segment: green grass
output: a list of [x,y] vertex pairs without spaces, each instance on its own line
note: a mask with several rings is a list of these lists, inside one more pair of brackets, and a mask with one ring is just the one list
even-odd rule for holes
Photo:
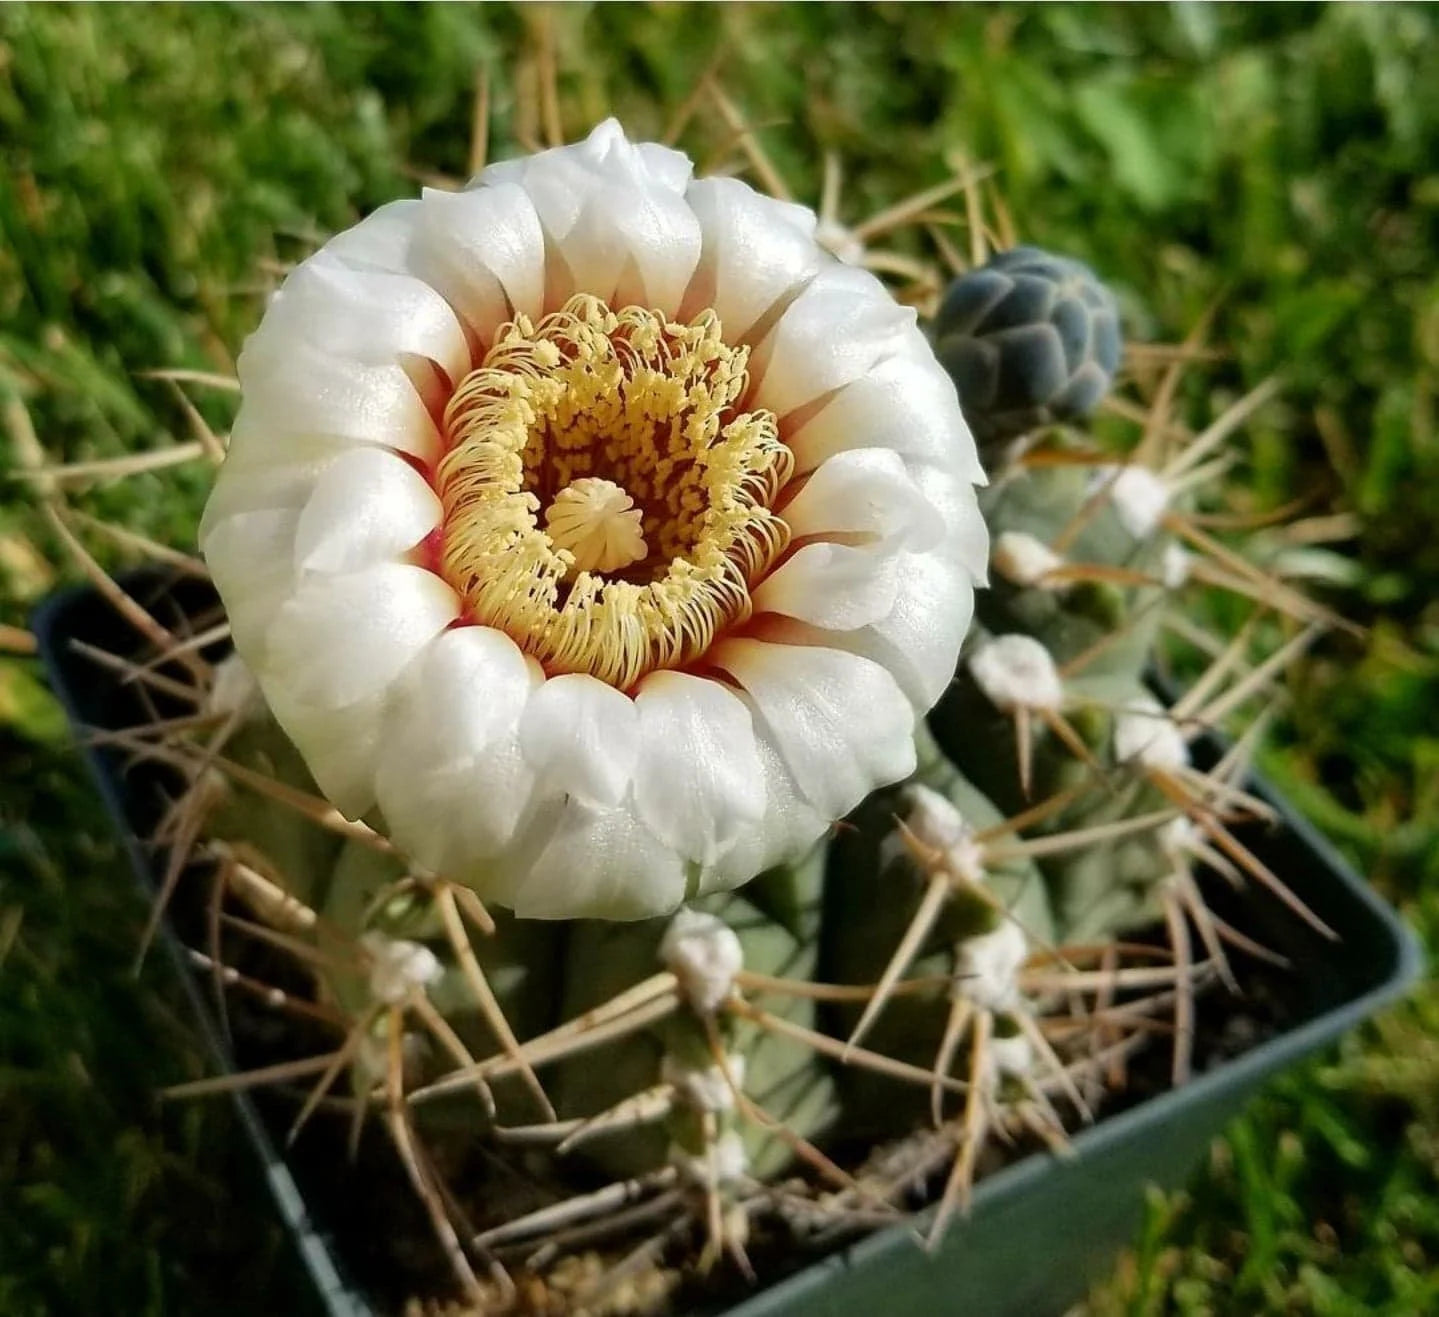
[[[1430,937],[1439,936],[1439,445],[1434,424],[1439,335],[1439,13],[1413,6],[1182,6],[1159,7],[593,6],[560,14],[560,60],[569,134],[614,108],[636,133],[653,133],[725,41],[725,81],[802,197],[817,195],[821,147],[844,155],[851,217],[942,176],[950,149],[994,162],[1025,235],[1090,260],[1115,284],[1144,335],[1177,339],[1221,295],[1214,336],[1234,351],[1185,397],[1197,410],[1283,368],[1287,401],[1254,426],[1235,492],[1260,510],[1306,495],[1312,511],[1355,510],[1364,519],[1343,563],[1324,558],[1329,603],[1373,628],[1364,646],[1332,641],[1305,667],[1293,713],[1266,767]],[[48,451],[66,459],[117,455],[185,435],[184,414],[146,367],[226,368],[259,310],[260,267],[417,184],[407,168],[463,173],[475,67],[489,63],[500,142],[520,123],[515,93],[532,13],[495,7],[0,7],[0,404],[23,400]],[[29,659],[0,661],[0,1313],[238,1313],[286,1291],[269,1270],[277,1239],[261,1197],[245,1190],[235,1135],[223,1106],[159,1109],[152,1088],[204,1064],[170,1010],[162,965],[135,984],[126,971],[142,911]],[[1186,1199],[1155,1205],[1134,1257],[1092,1305],[1096,1312],[1414,1314],[1439,1308],[1439,1001],[1432,989],[1323,1061],[1277,1084],[1218,1148]],[[63,558],[10,471],[18,456],[0,445],[0,623],[20,624]],[[168,542],[188,546],[205,479],[198,469],[85,490],[80,506]],[[702,158],[724,135],[710,123],[690,143]]]

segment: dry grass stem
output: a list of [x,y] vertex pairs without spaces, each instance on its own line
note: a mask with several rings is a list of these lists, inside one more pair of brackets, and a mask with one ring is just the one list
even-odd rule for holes
[[1209,959],[1222,983],[1229,992],[1237,995],[1240,989],[1229,964],[1217,926],[1191,874],[1182,870],[1169,879],[1171,890],[1199,933]]
[[335,1011],[289,993],[275,986],[245,975],[210,955],[193,948],[186,948],[186,957],[195,968],[214,976],[222,987],[243,992],[271,1009],[295,1014],[328,1026],[341,1029],[345,1027],[344,1019]]
[[[813,982],[776,977],[748,970],[741,970],[734,975],[736,984],[747,991],[760,995],[768,994],[827,1001],[868,1001],[877,989],[877,984],[843,985]],[[896,983],[890,988],[891,994],[897,996],[915,994],[931,991],[948,983],[948,976],[927,976]]]
[[1169,483],[1191,470],[1207,456],[1218,448],[1257,411],[1279,392],[1282,385],[1281,377],[1273,374],[1229,407],[1175,457],[1163,470],[1162,477]]
[[1044,837],[1025,840],[991,848],[985,857],[995,864],[1003,864],[1012,860],[1041,858],[1064,853],[1141,832],[1154,830],[1173,820],[1180,812],[1175,809],[1162,809],[1127,818]]
[[[417,989],[411,993],[406,1005],[419,1019],[432,1036],[457,1065],[472,1071],[479,1063],[449,1023],[422,991]],[[498,1112],[492,1092],[481,1077],[475,1079],[476,1093],[488,1117],[492,1120]]]
[[936,1056],[932,1082],[930,1088],[931,1118],[936,1127],[943,1124],[943,1103],[945,1088],[942,1081],[950,1076],[953,1060],[971,1021],[975,1008],[970,1000],[956,993],[952,998],[944,1030]]
[[241,387],[236,376],[185,368],[161,368],[136,371],[136,377],[144,379],[152,379],[173,382],[178,384],[189,383],[226,392],[238,393]]
[[568,1133],[557,1146],[556,1151],[561,1155],[565,1155],[581,1144],[603,1134],[640,1127],[666,1117],[673,1109],[676,1101],[673,1085],[661,1084],[641,1092],[596,1115],[577,1123],[577,1127]]
[[135,475],[166,469],[207,456],[206,446],[197,440],[121,457],[84,461],[21,469],[13,473],[16,478],[51,487],[61,484],[122,479]]
[[72,637],[68,643],[71,650],[118,674],[128,683],[138,683],[158,693],[193,704],[200,704],[205,698],[204,688],[198,685],[190,685],[142,667],[125,658]]
[[208,568],[200,559],[184,553],[124,527],[93,516],[79,509],[70,508],[67,515],[82,527],[109,539],[119,546],[139,553],[193,578],[209,580]]
[[344,1069],[353,1059],[363,1039],[372,1026],[381,1008],[376,1005],[355,1021],[348,1031],[343,1043],[310,1091],[286,1134],[285,1143],[287,1148],[293,1145]]
[[[42,512],[83,574],[119,615],[160,653],[178,644],[176,637],[118,585],[90,554],[68,525],[58,505],[48,501],[41,506]],[[181,652],[176,661],[202,686],[208,683],[210,670],[208,665],[196,655]]]
[[418,1103],[440,1097],[468,1086],[477,1075],[489,1081],[542,1066],[590,1050],[616,1038],[647,1028],[673,1012],[679,1001],[671,978],[669,990],[650,993],[643,1003],[617,1014],[603,1013],[602,1007],[523,1044],[514,1060],[503,1054],[482,1061],[472,1068],[456,1072],[410,1094],[410,1101]]
[[865,242],[901,227],[917,218],[924,212],[955,195],[964,192],[993,173],[992,166],[975,169],[969,169],[885,208],[852,227],[851,232],[856,239]]
[[778,199],[792,202],[793,196],[783,178],[765,153],[756,135],[757,129],[749,125],[742,114],[725,92],[717,78],[710,77],[707,84],[710,95],[720,116],[733,135],[732,144],[741,148],[765,190]]

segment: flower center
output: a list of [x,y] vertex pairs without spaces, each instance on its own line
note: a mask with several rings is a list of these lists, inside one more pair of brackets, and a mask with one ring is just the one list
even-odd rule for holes
[[583,477],[574,481],[559,492],[545,512],[546,529],[554,546],[573,555],[575,570],[612,572],[642,561],[648,556],[642,525],[643,512],[634,507],[633,499],[613,481],[598,477]]
[[503,327],[481,363],[458,385],[445,411],[446,448],[434,479],[444,510],[439,568],[463,599],[471,620],[503,630],[552,674],[582,671],[625,690],[650,670],[690,665],[726,629],[750,616],[750,589],[788,545],[788,528],[771,507],[794,469],[772,413],[737,409],[748,383],[748,348],[725,345],[717,316],[707,310],[685,325],[638,306],[613,310],[591,295],[579,295],[535,324],[523,316]]

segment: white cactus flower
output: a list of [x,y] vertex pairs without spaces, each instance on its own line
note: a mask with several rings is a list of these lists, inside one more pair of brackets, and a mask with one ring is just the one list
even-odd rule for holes
[[814,213],[725,178],[695,180],[687,157],[657,145],[631,143],[611,120],[580,144],[488,167],[463,190],[389,204],[331,242],[291,273],[239,360],[243,401],[200,536],[239,649],[324,792],[350,817],[372,812],[413,860],[529,917],[639,917],[673,910],[688,896],[732,887],[804,849],[871,790],[913,769],[912,726],[949,682],[988,552],[972,486],[984,478],[952,385],[914,322],[870,273],[840,264],[816,243]]

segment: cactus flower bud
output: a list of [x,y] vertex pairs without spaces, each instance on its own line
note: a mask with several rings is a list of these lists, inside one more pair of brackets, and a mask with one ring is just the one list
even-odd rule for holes
[[986,265],[955,278],[946,292],[934,323],[937,351],[957,382],[965,410],[978,436],[986,443],[1004,439],[1049,422],[1075,420],[1090,414],[1111,387],[1122,351],[1116,299],[1084,264],[1031,247],[1019,247],[996,254]]

